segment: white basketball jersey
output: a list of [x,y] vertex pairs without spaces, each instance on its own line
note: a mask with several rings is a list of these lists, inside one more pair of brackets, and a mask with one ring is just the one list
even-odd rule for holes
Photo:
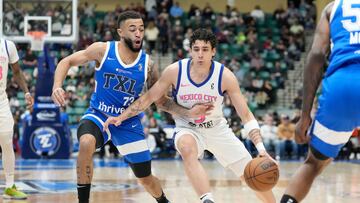
[[176,102],[180,105],[187,108],[192,108],[196,104],[202,103],[213,102],[214,108],[211,115],[201,117],[196,119],[183,117],[174,116],[175,121],[177,126],[191,127],[196,128],[211,128],[215,125],[222,123],[227,123],[223,115],[222,107],[223,103],[223,93],[221,89],[222,73],[223,75],[224,65],[216,61],[212,61],[210,72],[207,78],[202,82],[198,84],[193,81],[190,76],[190,67],[191,59],[184,59],[179,61],[179,72],[176,89],[174,91]]
[[5,44],[5,40],[1,38],[0,43],[0,102],[3,100],[7,99],[6,91],[7,81],[8,68],[9,64],[9,60],[8,49],[7,44]]

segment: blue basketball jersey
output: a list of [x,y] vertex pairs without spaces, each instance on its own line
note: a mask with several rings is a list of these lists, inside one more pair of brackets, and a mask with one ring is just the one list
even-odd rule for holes
[[351,64],[360,63],[360,0],[336,0],[333,6],[330,18],[330,28],[331,48],[330,63],[326,73],[327,76],[330,75],[340,68],[345,67]]
[[120,57],[121,53],[118,52],[118,42],[112,41],[107,43],[107,48],[100,65],[95,70],[95,89],[90,102],[90,107],[108,115],[115,116],[119,115],[133,102],[137,99],[143,90],[147,75],[147,69],[149,56],[144,51],[140,51],[137,58],[133,63],[128,65],[123,63]]

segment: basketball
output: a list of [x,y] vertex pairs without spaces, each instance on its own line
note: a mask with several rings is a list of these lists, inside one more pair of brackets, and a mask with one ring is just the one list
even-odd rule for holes
[[266,157],[257,157],[250,161],[247,165],[244,171],[244,177],[246,182],[248,186],[254,190],[264,192],[262,191],[267,191],[271,189],[275,186],[278,181],[279,177],[279,169],[277,165],[273,161]]

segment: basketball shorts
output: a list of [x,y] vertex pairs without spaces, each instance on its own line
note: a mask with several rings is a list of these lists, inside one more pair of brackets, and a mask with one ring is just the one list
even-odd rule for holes
[[103,131],[103,125],[107,118],[107,116],[101,112],[97,110],[90,107],[85,113],[81,120],[87,119],[93,122],[101,129],[104,141],[104,144],[111,140],[118,150],[120,154],[124,157],[127,162],[132,163],[139,163],[149,161],[151,160],[151,156],[145,137],[143,127],[139,118],[135,117],[124,121],[120,126],[110,125],[108,130]]
[[[176,123],[174,138],[175,147],[179,152],[177,145],[178,141],[182,136],[186,134],[190,134],[196,140],[198,151],[198,157],[200,160],[203,156],[205,150],[210,151],[223,167],[227,168],[231,170],[238,176],[242,176],[247,163],[253,159],[250,154],[246,149],[244,145],[235,135],[226,123],[224,119],[223,121],[211,128],[198,128],[190,127],[188,124],[179,122]],[[242,164],[236,164],[236,168],[231,166],[236,163],[239,162]]]
[[315,118],[309,132],[311,136],[310,145],[325,156],[335,158],[338,154],[342,146],[346,144],[351,136],[353,130],[360,125],[360,64],[359,64],[341,68],[329,76],[324,78],[322,82],[322,92],[319,98],[319,106],[315,116]]
[[11,137],[12,135],[14,123],[13,117],[11,112],[8,100],[7,99],[5,100],[0,100],[0,132],[5,133],[11,133]]

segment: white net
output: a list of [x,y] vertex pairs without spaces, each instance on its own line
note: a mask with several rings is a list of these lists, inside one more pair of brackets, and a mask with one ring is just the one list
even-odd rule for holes
[[31,50],[34,51],[43,51],[44,45],[44,38],[46,35],[46,33],[41,31],[35,31],[33,32],[28,32],[28,36],[30,36],[31,42]]

